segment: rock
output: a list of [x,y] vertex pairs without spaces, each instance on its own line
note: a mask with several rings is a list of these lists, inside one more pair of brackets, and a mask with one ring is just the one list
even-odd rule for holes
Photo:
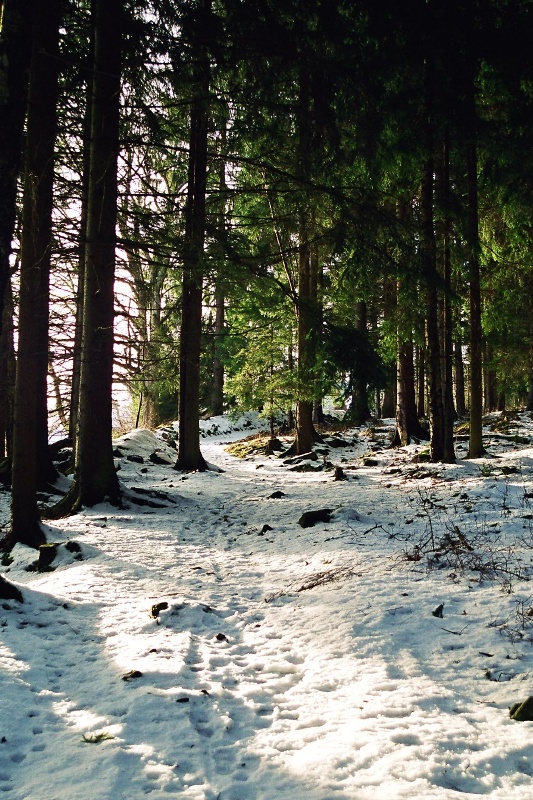
[[510,718],[516,721],[533,721],[533,697],[529,696],[524,702],[514,704],[510,709]]
[[308,459],[304,461],[288,468],[292,472],[316,472],[320,471],[324,468],[323,464],[314,463]]
[[318,457],[317,453],[311,450],[310,452],[303,454],[289,457],[282,462],[286,465],[297,464],[303,461],[317,461]]
[[15,586],[0,576],[0,599],[7,600],[15,600],[20,603],[24,602],[23,596],[20,590]]
[[337,481],[342,481],[347,480],[347,477],[343,469],[339,466],[335,466],[334,471],[334,480]]
[[149,457],[150,462],[157,465],[163,465],[168,466],[174,464],[173,460],[163,453],[159,451],[154,451]]
[[127,460],[133,463],[137,463],[142,464],[144,463],[144,459],[141,455],[137,454],[127,454],[126,457]]
[[168,602],[163,601],[156,604],[152,605],[150,615],[152,618],[157,619],[161,611],[168,609]]
[[273,530],[271,526],[267,524],[264,524],[262,527],[260,533],[259,531],[259,535],[263,535],[269,531]]
[[349,442],[344,439],[334,436],[330,436],[332,437],[328,437],[324,440],[326,444],[333,448],[340,448],[349,446]]
[[430,453],[426,451],[422,451],[416,455],[412,458],[412,463],[427,463],[431,462],[431,455]]
[[304,528],[313,527],[316,523],[321,522],[326,523],[330,522],[333,509],[325,508],[312,511],[304,512],[298,521],[299,525]]
[[57,555],[58,549],[58,544],[54,543],[47,543],[39,546],[39,557],[36,566],[37,571],[45,570],[50,567]]
[[276,490],[267,498],[270,499],[281,499],[282,497],[286,497],[284,492],[280,490]]
[[283,450],[283,445],[281,441],[277,438],[271,438],[265,447],[265,454],[272,454],[276,452],[279,452]]
[[432,616],[439,618],[443,618],[443,612],[444,604],[442,603],[436,607],[432,612]]
[[138,670],[131,670],[122,676],[122,680],[127,681],[134,679],[139,678],[143,676],[143,673]]

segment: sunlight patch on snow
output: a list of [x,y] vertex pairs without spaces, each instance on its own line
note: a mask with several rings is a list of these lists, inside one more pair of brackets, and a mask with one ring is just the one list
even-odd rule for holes
[[77,709],[72,701],[62,700],[53,703],[52,707],[57,716],[65,718],[70,726],[76,729],[89,731],[97,727],[102,727],[107,721],[104,716],[94,714],[90,709]]
[[0,669],[10,673],[19,674],[29,670],[30,668],[29,664],[22,661],[16,657],[15,653],[2,643],[0,643]]

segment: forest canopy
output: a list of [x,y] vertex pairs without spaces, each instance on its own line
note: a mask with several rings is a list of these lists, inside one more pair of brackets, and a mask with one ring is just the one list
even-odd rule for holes
[[454,462],[453,426],[458,416],[468,416],[469,458],[483,455],[482,414],[519,405],[533,411],[533,264],[531,238],[533,183],[533,53],[533,3],[528,0],[411,0],[407,2],[262,0],[248,4],[232,0],[3,0],[0,4],[0,437],[2,481],[12,485],[12,524],[5,546],[20,542],[37,547],[45,541],[38,494],[58,478],[48,440],[64,436],[72,450],[72,488],[48,513],[57,516],[107,500],[120,505],[121,489],[113,460],[114,394],[119,384],[128,389],[135,425],[153,428],[167,420],[178,419],[177,469],[205,470],[198,431],[201,415],[258,409],[270,418],[272,438],[280,424],[294,429],[294,453],[308,453],[326,421],[325,397],[332,399],[357,426],[374,416],[396,417],[396,445],[428,435],[432,461]]

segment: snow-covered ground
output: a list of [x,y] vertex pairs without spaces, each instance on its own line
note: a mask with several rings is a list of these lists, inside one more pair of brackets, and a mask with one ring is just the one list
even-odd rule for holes
[[[459,441],[457,465],[429,465],[416,456],[425,445],[386,450],[392,424],[341,432],[345,446],[321,445],[317,461],[289,462],[278,456],[252,455],[242,460],[226,452],[227,443],[251,434],[255,419],[238,424],[221,418],[203,423],[202,449],[207,461],[223,470],[189,475],[174,471],[173,430],[134,431],[117,441],[120,476],[131,498],[122,511],[103,505],[48,526],[49,542],[79,544],[59,547],[52,571],[27,571],[37,554],[18,545],[2,573],[23,590],[24,604],[5,600],[0,607],[0,793],[13,800],[126,800],[176,798],[187,800],[446,800],[482,796],[500,800],[533,799],[533,723],[511,720],[508,707],[533,695],[533,554],[533,420],[523,413],[505,425],[497,414],[491,420],[500,432],[486,430],[487,459],[465,461],[466,442]],[[329,509],[330,521],[303,528],[299,521],[304,512]],[[0,491],[1,520],[7,523],[9,495]],[[347,480],[335,480],[335,466],[341,467]]]

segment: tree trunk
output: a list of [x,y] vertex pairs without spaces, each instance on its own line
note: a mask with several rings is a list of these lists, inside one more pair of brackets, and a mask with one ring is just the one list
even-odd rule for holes
[[33,15],[34,0],[4,0],[2,7],[0,51],[0,332],[3,319],[3,310],[6,292],[8,288],[10,268],[9,260],[15,223],[16,211],[17,181],[21,167],[23,134],[26,109],[32,40],[31,31]]
[[[360,426],[371,418],[368,399],[368,387],[365,379],[357,374],[352,375],[352,397],[349,410],[349,418],[356,426]],[[355,317],[356,315],[355,327],[363,336],[367,337],[367,307],[365,301],[358,301],[356,304]]]
[[[292,374],[294,371],[294,362],[293,339],[293,329],[291,325],[290,332],[290,340],[288,348],[287,359],[287,363],[288,369]],[[287,426],[289,431],[295,430],[295,414],[292,405],[287,409]]]
[[[225,327],[225,294],[221,279],[223,271],[225,257],[223,247],[218,247],[220,261],[216,277],[215,296],[215,315],[213,357],[213,381],[211,393],[211,412],[213,416],[223,415],[224,399],[224,388],[225,372],[222,356]],[[226,229],[226,199],[227,195],[225,150],[227,141],[227,129],[229,109],[225,105],[220,127],[220,160],[218,172],[218,187],[220,195],[218,202],[217,222],[218,232],[221,237],[225,237]]]
[[224,366],[221,356],[221,349],[224,335],[225,319],[225,299],[223,289],[217,285],[215,292],[215,317],[214,340],[213,377],[213,383],[211,397],[211,412],[213,416],[223,415],[224,387]]
[[57,122],[56,114],[59,30],[61,15],[61,0],[37,0],[35,7],[29,93],[20,272],[19,321],[14,416],[12,474],[11,543],[19,542],[36,548],[46,540],[40,523],[37,502],[37,487],[49,477],[45,460],[49,461],[47,426],[48,316],[49,308],[49,283],[52,231],[54,152]]
[[[312,228],[312,213],[302,205],[299,211],[298,280],[298,339],[297,343],[298,361],[298,391],[296,407],[296,441],[291,450],[300,455],[310,451],[316,436],[313,424],[314,360],[316,353],[315,322],[314,318],[316,298],[313,294],[313,288],[310,241]],[[311,117],[310,112],[310,79],[306,64],[300,71],[297,123],[298,134],[297,173],[302,182],[308,180],[310,167],[309,158]]]
[[[398,367],[397,358],[388,364],[391,372],[391,376],[384,388],[381,409],[381,417],[387,419],[394,418],[396,414],[397,392],[397,377]],[[394,275],[384,276],[383,283],[383,319],[386,324],[390,325],[396,314],[398,302],[398,283]]]
[[397,383],[396,428],[396,432],[392,442],[392,446],[405,446],[409,444],[412,438],[423,439],[427,438],[427,434],[420,424],[417,413],[415,391],[415,375],[413,353],[413,346],[411,342],[406,342],[400,346],[398,354]]
[[[391,382],[384,388],[382,405],[380,414],[382,418],[386,419],[395,417],[396,411],[397,398],[396,391],[396,382]],[[398,367],[396,363],[396,371]]]
[[416,353],[417,379],[417,414],[419,419],[424,418],[426,413],[426,376],[425,361],[424,357],[425,353],[425,349],[420,346],[416,346]]
[[56,513],[68,513],[82,506],[93,506],[106,500],[116,505],[120,505],[120,489],[113,458],[112,435],[112,407],[114,320],[114,292],[117,203],[117,163],[119,144],[120,89],[121,84],[122,0],[95,0],[93,21],[94,31],[94,74],[91,101],[91,138],[83,318],[83,333],[79,413],[74,486],[65,499],[56,506]]
[[466,416],[466,407],[465,388],[464,369],[462,347],[462,341],[456,340],[454,347],[455,386],[456,386],[455,397],[457,414],[460,418]]
[[451,288],[451,263],[450,240],[451,236],[450,201],[449,139],[447,128],[444,133],[444,145],[437,176],[440,210],[442,220],[440,228],[444,284],[443,313],[443,334],[442,338],[443,360],[443,459],[446,463],[456,463],[453,438],[455,417],[455,410],[453,396],[453,338]]
[[312,357],[311,340],[313,323],[311,307],[310,258],[308,239],[308,228],[305,218],[305,212],[301,211],[298,265],[298,376],[298,397],[296,407],[296,454],[302,454],[310,451],[314,442],[313,409],[313,403],[310,397],[312,393]]
[[530,334],[529,343],[528,378],[528,392],[526,404],[526,411],[533,411],[533,279],[529,283],[529,330]]
[[[310,293],[315,311],[313,315],[313,322],[312,345],[313,349],[312,358],[313,365],[317,364],[318,349],[323,323],[323,304],[322,300],[323,288],[323,270],[320,261],[320,250],[317,238],[316,214],[313,212],[312,227],[312,241],[310,245]],[[314,380],[314,391],[312,417],[313,425],[322,425],[325,420],[323,406],[322,388],[319,380],[315,375]]]
[[0,337],[0,460],[6,457],[11,459],[12,453],[14,394],[16,368],[14,342],[13,307],[13,301],[10,282],[8,283],[4,306],[4,320]]
[[482,414],[483,410],[482,383],[482,337],[481,314],[481,297],[479,251],[479,234],[477,180],[477,159],[476,144],[472,143],[468,146],[467,159],[468,201],[468,239],[470,286],[469,292],[470,328],[470,426],[468,458],[478,458],[484,454],[482,435]]
[[86,240],[88,205],[90,165],[91,139],[92,87],[89,80],[85,90],[86,102],[83,129],[83,166],[81,190],[81,198],[80,221],[78,239],[78,267],[76,301],[76,316],[73,349],[72,383],[71,388],[69,426],[69,437],[72,442],[74,453],[76,452],[79,415],[80,389],[83,336],[83,317],[86,261]]
[[[204,251],[206,207],[207,157],[210,72],[209,59],[204,45],[198,45],[198,59],[195,65],[195,81],[194,94],[191,106],[187,202],[185,212],[185,235],[183,269],[180,346],[178,461],[175,468],[182,470],[205,470],[206,465],[200,450],[199,420],[200,416],[200,359],[201,349]],[[204,0],[203,10],[207,17],[212,9],[210,0]]]
[[497,374],[492,365],[493,359],[493,347],[485,340],[483,349],[484,353],[484,365],[483,374],[484,390],[483,394],[484,398],[484,409],[487,413],[497,410],[498,400]]
[[429,404],[430,440],[431,460],[435,462],[444,460],[444,412],[442,398],[441,367],[441,358],[438,322],[438,306],[436,261],[433,208],[433,179],[434,167],[432,158],[428,158],[424,167],[421,195],[422,230],[421,247],[424,272],[427,310],[426,329],[428,350],[427,361]]

